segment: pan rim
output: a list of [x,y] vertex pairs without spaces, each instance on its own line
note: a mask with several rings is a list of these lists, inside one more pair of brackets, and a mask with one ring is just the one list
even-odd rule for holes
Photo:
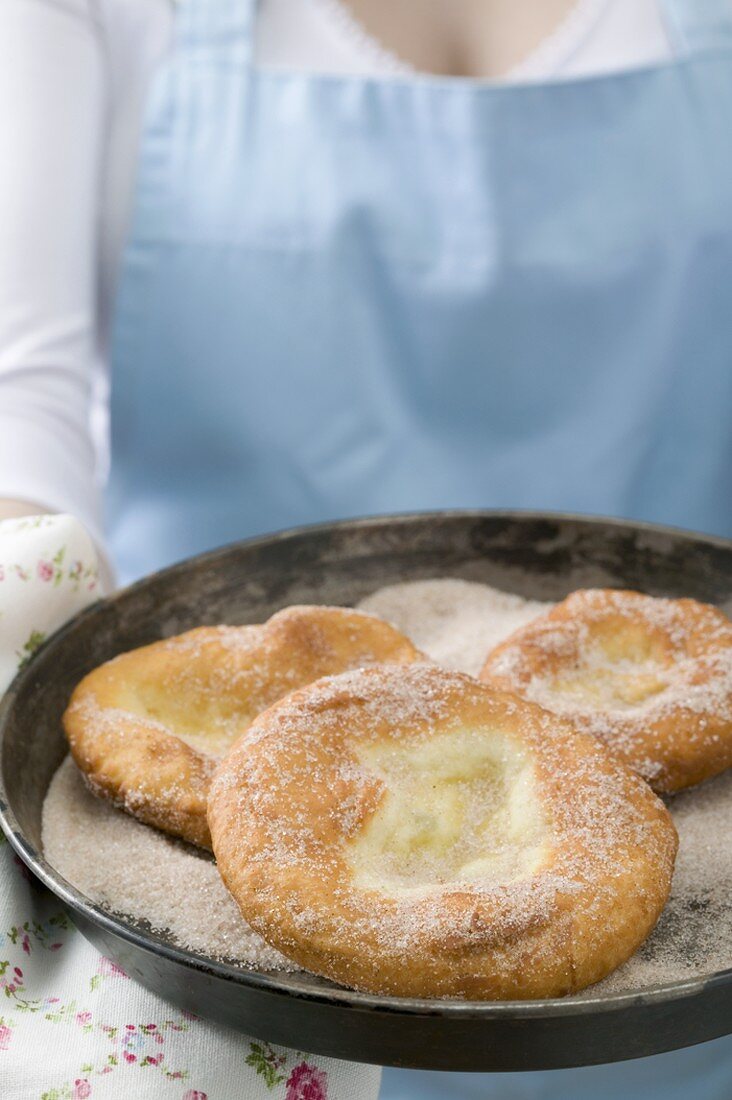
[[[440,1016],[456,1019],[521,1020],[611,1014],[639,1004],[659,1005],[681,999],[691,999],[714,988],[732,984],[732,968],[637,989],[592,996],[592,986],[577,995],[542,1000],[478,1001],[405,998],[363,993],[332,985],[307,989],[288,984],[291,971],[261,971],[239,967],[169,943],[130,924],[120,916],[92,901],[56,872],[24,834],[12,808],[5,784],[4,769],[0,766],[0,826],[12,847],[43,884],[73,912],[139,950],[162,957],[173,963],[263,993],[389,1015]],[[16,698],[34,672],[36,656],[60,644],[87,619],[131,593],[196,564],[212,564],[242,547],[269,546],[323,531],[357,531],[365,528],[454,518],[569,523],[589,527],[611,527],[630,533],[667,536],[697,546],[702,545],[732,552],[732,539],[672,526],[596,514],[526,509],[448,509],[379,514],[293,527],[233,542],[172,564],[102,598],[78,613],[47,639],[27,665],[18,672],[0,701],[0,757],[3,749],[7,719]]]

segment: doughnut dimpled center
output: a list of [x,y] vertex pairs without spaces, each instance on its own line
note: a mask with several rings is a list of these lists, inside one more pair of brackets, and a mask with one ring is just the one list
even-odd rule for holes
[[633,708],[662,693],[668,687],[668,677],[663,675],[672,665],[672,660],[661,640],[637,623],[615,618],[590,624],[586,644],[578,654],[575,667],[563,670],[545,686],[551,695],[570,696],[587,703],[608,706],[621,710]]
[[535,872],[546,860],[551,850],[551,832],[537,796],[534,768],[520,745],[497,729],[456,729],[422,741],[360,746],[359,760],[369,774],[381,782],[381,797],[367,825],[348,846],[347,858],[358,888],[377,888],[394,896],[414,896],[451,883],[487,882],[507,883]]
[[222,757],[243,729],[251,722],[259,711],[251,698],[234,695],[226,683],[215,684],[216,676],[208,683],[201,676],[196,683],[196,665],[192,662],[186,669],[173,671],[166,679],[142,681],[136,685],[124,684],[119,694],[118,706],[128,714],[136,716],[146,722],[158,723],[170,733],[198,752],[215,757]]

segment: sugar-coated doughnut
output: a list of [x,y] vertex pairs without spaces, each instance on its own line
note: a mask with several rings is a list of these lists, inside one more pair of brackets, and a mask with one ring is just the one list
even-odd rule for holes
[[515,693],[569,719],[575,726],[598,737],[659,792],[673,792],[708,779],[732,765],[732,623],[719,609],[690,599],[660,599],[630,591],[586,589],[575,592],[544,615],[517,631],[489,654],[479,677],[486,682]]
[[630,956],[652,929],[668,896],[678,839],[667,809],[642,780],[600,744],[539,707],[460,674],[417,662],[409,666],[372,668],[324,679],[288,696],[254,721],[216,770],[209,798],[209,822],[218,868],[248,923],[276,948],[304,968],[359,990],[405,996],[483,999],[536,998],[570,993],[601,979]]
[[118,656],[87,675],[75,689],[63,720],[72,754],[94,792],[109,798],[140,820],[200,846],[211,848],[205,808],[210,780],[219,758],[254,717],[288,692],[322,676],[378,662],[409,662],[421,656],[403,635],[375,616],[343,608],[298,606],[282,610],[263,625],[201,627]]

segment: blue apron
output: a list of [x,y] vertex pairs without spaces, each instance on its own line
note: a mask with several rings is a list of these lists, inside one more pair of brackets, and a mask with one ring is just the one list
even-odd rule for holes
[[[121,282],[113,346],[112,473],[108,496],[111,545],[124,580],[219,543],[300,523],[392,510],[501,506],[597,512],[662,521],[732,536],[732,0],[662,0],[676,60],[620,74],[522,87],[431,77],[373,79],[259,70],[251,63],[256,0],[182,0],[173,50],[154,83],[141,154],[135,214]],[[613,1096],[727,1100],[732,1094],[732,1045],[721,1042],[642,1063],[554,1074],[463,1077],[387,1072],[383,1096],[603,1099]]]

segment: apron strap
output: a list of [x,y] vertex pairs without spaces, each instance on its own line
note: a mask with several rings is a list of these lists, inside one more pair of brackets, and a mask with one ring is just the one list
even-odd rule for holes
[[175,25],[175,47],[194,59],[225,59],[240,64],[249,64],[253,52],[254,30],[258,0],[172,0],[176,8]]
[[661,0],[661,7],[672,46],[681,56],[717,48],[732,47],[732,0]]

